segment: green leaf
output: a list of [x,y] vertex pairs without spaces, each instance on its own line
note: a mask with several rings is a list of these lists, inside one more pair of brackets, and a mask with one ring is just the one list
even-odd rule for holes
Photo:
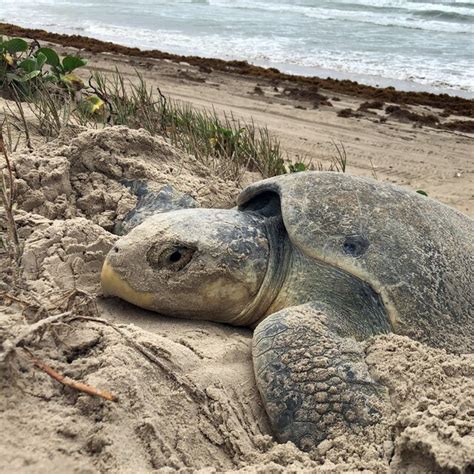
[[22,77],[18,75],[13,73],[8,73],[7,72],[6,77],[9,82],[16,81],[21,82]]
[[14,38],[10,40],[9,40],[4,43],[4,46],[8,52],[12,54],[20,52],[24,52],[27,51],[28,47],[28,43],[22,39],[18,38]]
[[24,76],[23,77],[23,82],[29,81],[30,80],[38,76],[41,72],[42,71],[36,70],[29,73]]
[[75,90],[79,90],[83,88],[84,88],[84,83],[82,79],[78,76],[74,74],[67,74],[65,75],[60,75],[61,80],[66,86],[71,88]]
[[288,167],[290,173],[294,173],[306,171],[306,166],[304,163],[300,162],[295,162],[297,163],[290,163]]
[[37,66],[37,62],[34,60],[30,58],[23,60],[19,65],[19,67],[28,73],[38,69]]
[[58,55],[53,49],[49,48],[39,48],[36,54],[42,53],[46,58],[46,63],[51,66],[56,67],[60,66],[60,59]]
[[88,97],[83,101],[87,111],[90,113],[96,113],[101,112],[104,108],[105,103],[102,99],[95,95],[93,95]]
[[86,65],[87,61],[80,58],[78,57],[68,56],[63,59],[62,63],[64,72],[67,73],[71,72],[75,69]]
[[428,196],[427,192],[424,192],[426,191],[420,189],[420,190],[415,191],[417,192],[417,193],[422,195],[424,196]]
[[20,76],[16,74],[7,74],[7,77],[11,80],[16,81],[14,82],[24,83],[29,81],[37,76],[41,73],[39,70],[35,70],[31,72],[22,76]]
[[45,75],[42,78],[43,81],[48,82],[58,82],[58,77],[55,75],[50,73]]
[[37,66],[38,64],[38,69],[41,69],[46,62],[47,62],[47,58],[45,54],[41,52],[37,52],[36,56]]

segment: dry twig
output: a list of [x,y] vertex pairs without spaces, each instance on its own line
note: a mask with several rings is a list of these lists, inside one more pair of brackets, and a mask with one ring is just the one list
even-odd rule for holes
[[345,173],[347,165],[347,155],[345,147],[341,140],[338,145],[334,139],[332,139],[332,143],[336,151],[336,155],[333,156],[331,160],[332,162],[329,171],[333,171]]
[[33,364],[53,379],[66,386],[89,395],[99,397],[109,401],[119,401],[116,396],[105,390],[101,390],[81,382],[76,381],[59,373],[49,366],[37,358],[27,349],[23,348],[24,352],[31,358]]
[[9,356],[13,354],[17,348],[24,345],[28,342],[39,332],[55,322],[67,320],[72,314],[71,310],[63,313],[45,318],[31,325],[22,333],[12,341],[8,340],[4,341],[3,346],[4,352],[0,356],[0,363],[1,363],[7,360]]
[[371,166],[372,175],[375,180],[378,180],[377,172],[376,171],[376,167],[375,167],[371,157],[369,155],[368,159]]
[[127,334],[123,331],[116,325],[103,319],[97,317],[81,316],[73,316],[69,321],[80,320],[90,321],[102,324],[110,327],[123,337],[130,345],[147,358],[152,362],[159,366],[163,371],[169,372],[169,370],[163,362],[151,352],[147,350],[144,346],[136,342],[131,336]]
[[13,207],[15,199],[15,189],[12,166],[7,151],[3,136],[2,130],[0,127],[0,153],[4,156],[7,168],[7,179],[2,171],[2,182],[0,188],[0,197],[4,207],[5,208],[8,236],[10,240],[10,251],[15,262],[18,264],[21,254],[21,250],[15,220],[14,221]]
[[[28,123],[25,116],[24,111],[21,100],[19,96],[17,91],[13,88],[14,101],[19,113],[19,117],[12,114],[17,120],[23,124],[23,130],[25,134],[26,140],[26,144],[30,152],[33,151],[33,148],[31,140],[31,135],[29,129]],[[12,112],[9,106],[8,107],[11,112]]]
[[[4,116],[3,120],[0,125],[0,129],[4,129],[4,145],[7,149],[10,154],[16,151],[20,143],[22,136],[23,132],[17,124],[11,122],[11,118],[4,109]],[[17,134],[16,140],[14,140],[13,135],[12,128],[16,129],[18,133]]]

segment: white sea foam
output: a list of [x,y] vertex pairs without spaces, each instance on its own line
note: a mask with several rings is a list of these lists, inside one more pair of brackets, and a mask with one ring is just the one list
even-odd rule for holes
[[[209,0],[209,4],[218,7],[232,9],[244,9],[258,11],[262,14],[266,11],[300,15],[320,20],[341,20],[354,23],[364,23],[382,26],[396,26],[404,28],[434,31],[444,31],[454,33],[474,33],[474,10],[463,8],[446,7],[439,4],[426,4],[422,5],[411,2],[398,2],[394,0],[389,1],[365,0],[361,3],[354,0],[345,2],[340,0],[329,6],[318,5],[308,6],[291,3],[285,4],[267,1],[257,1],[243,0],[236,2],[230,2],[226,0]],[[454,13],[472,20],[468,24],[442,21],[438,19],[444,13]],[[432,19],[413,16],[413,12],[433,12]],[[377,10],[362,10],[359,6],[368,6],[377,7]],[[332,8],[338,5],[346,5],[346,9]],[[394,7],[400,10],[396,15],[393,11]]]

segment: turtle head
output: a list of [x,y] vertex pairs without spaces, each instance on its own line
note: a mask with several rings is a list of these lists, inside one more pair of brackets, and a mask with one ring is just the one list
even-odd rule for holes
[[248,325],[258,320],[265,308],[260,309],[256,301],[260,299],[261,288],[266,276],[271,252],[265,218],[256,214],[233,210],[188,209],[158,214],[148,219],[117,242],[108,255],[103,267],[101,277],[104,294],[119,297],[141,307],[171,316],[225,322],[237,325]]

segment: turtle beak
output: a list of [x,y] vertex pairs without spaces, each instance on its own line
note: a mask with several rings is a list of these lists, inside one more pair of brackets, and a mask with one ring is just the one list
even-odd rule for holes
[[104,262],[102,267],[101,276],[101,281],[102,291],[105,296],[116,296],[115,291],[116,287],[117,287],[116,283],[120,281],[123,285],[123,281],[120,278],[117,272],[115,271],[107,258]]
[[101,273],[101,283],[104,296],[116,296],[138,306],[148,309],[152,309],[154,297],[152,293],[146,292],[140,292],[136,290],[126,281],[122,277],[115,269],[107,257],[103,265]]

